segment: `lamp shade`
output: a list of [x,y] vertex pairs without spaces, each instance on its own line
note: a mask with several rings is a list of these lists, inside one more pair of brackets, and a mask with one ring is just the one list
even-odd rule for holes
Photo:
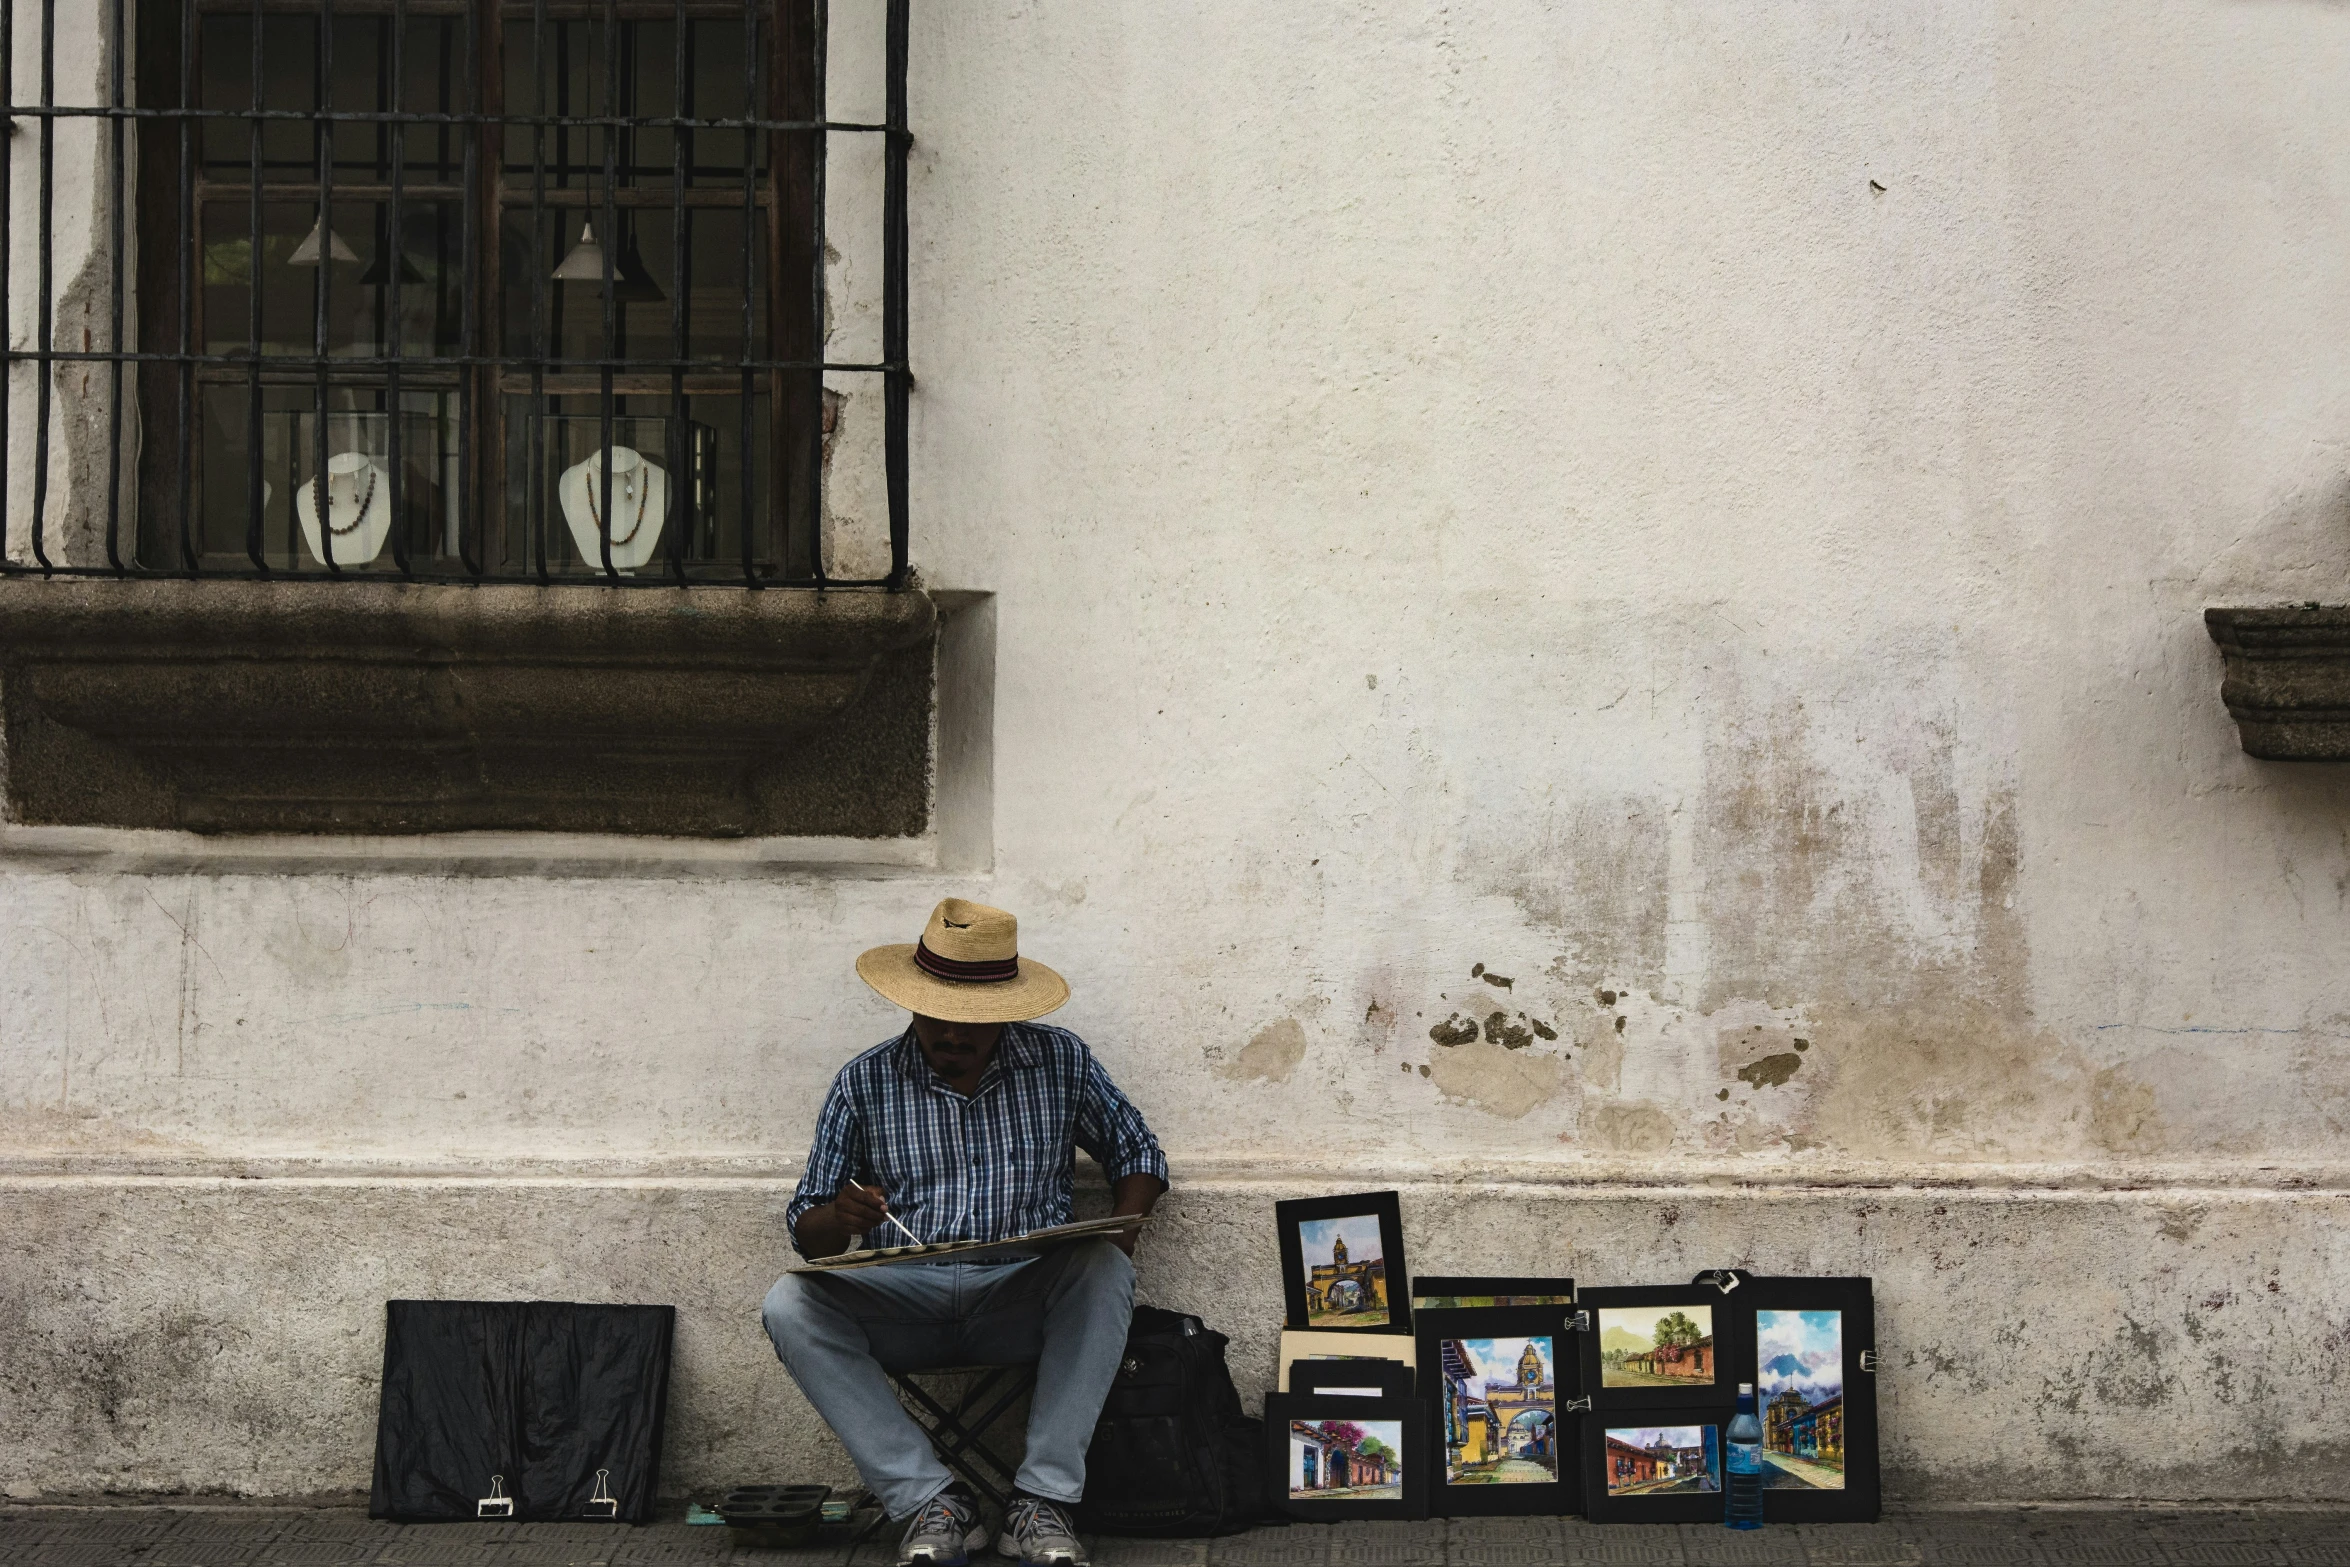
[[[632,238],[623,229],[624,238],[612,266],[613,297],[622,302],[643,302],[665,298],[640,257]],[[560,282],[601,284],[605,276],[606,261],[604,248],[596,235],[591,220],[583,223],[580,241],[563,257],[551,276]]]
[[287,258],[288,266],[315,267],[321,264],[322,251],[337,262],[355,262],[359,259],[355,252],[329,227],[323,212],[314,227]]

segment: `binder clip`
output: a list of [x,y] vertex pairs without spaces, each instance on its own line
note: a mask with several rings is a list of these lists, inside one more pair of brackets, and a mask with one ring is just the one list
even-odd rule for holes
[[608,1469],[599,1469],[596,1473],[596,1484],[594,1493],[585,1505],[587,1515],[616,1519],[619,1511],[619,1500],[608,1493]]
[[1880,1370],[1880,1359],[1877,1351],[1872,1348],[1861,1352],[1859,1359],[1859,1367],[1863,1372],[1874,1374]]
[[1560,1406],[1562,1412],[1569,1412],[1590,1411],[1593,1407],[1592,1397],[1586,1396],[1581,1398],[1570,1400]]
[[1578,1310],[1568,1314],[1564,1324],[1567,1331],[1578,1332],[1588,1332],[1592,1330],[1591,1313],[1587,1310]]
[[477,1502],[477,1517],[514,1517],[515,1499],[503,1493],[502,1475],[492,1475],[490,1495]]

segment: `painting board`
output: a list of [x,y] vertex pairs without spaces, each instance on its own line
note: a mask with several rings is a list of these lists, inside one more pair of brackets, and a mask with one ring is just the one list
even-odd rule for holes
[[1288,1327],[1335,1332],[1396,1332],[1409,1330],[1411,1296],[1396,1192],[1390,1191],[1276,1203],[1276,1220]]
[[1298,1521],[1398,1520],[1426,1517],[1423,1485],[1417,1457],[1426,1419],[1419,1400],[1367,1399],[1340,1395],[1275,1393],[1266,1396],[1265,1409],[1269,1494],[1281,1510]]
[[1581,1488],[1578,1403],[1582,1360],[1564,1306],[1435,1309],[1416,1313],[1421,1402],[1429,1422],[1419,1455],[1431,1515],[1564,1514],[1579,1511]]
[[1303,1361],[1372,1359],[1396,1361],[1410,1367],[1415,1364],[1416,1341],[1406,1333],[1331,1332],[1285,1329],[1280,1333],[1277,1362],[1280,1367],[1279,1391],[1290,1392],[1289,1371],[1294,1364]]
[[1522,1306],[1572,1306],[1575,1302],[1573,1279],[1562,1277],[1484,1276],[1425,1276],[1412,1280],[1413,1310],[1462,1309]]
[[1281,1389],[1285,1392],[1407,1400],[1417,1396],[1415,1369],[1406,1362],[1358,1357],[1301,1359],[1285,1365]]
[[1770,1522],[1874,1521],[1880,1510],[1875,1373],[1864,1368],[1863,1354],[1874,1352],[1873,1291],[1867,1277],[1756,1277],[1738,1291],[1744,1322],[1732,1351],[1731,1376],[1755,1383],[1759,1416],[1764,1427],[1765,1519]]
[[1743,1294],[1735,1306],[1712,1288],[1685,1286],[1589,1289],[1580,1292],[1579,1310],[1590,1313],[1590,1330],[1582,1336],[1584,1383],[1596,1413],[1696,1407],[1724,1407],[1734,1402],[1736,1379],[1727,1374],[1722,1329],[1745,1320]]

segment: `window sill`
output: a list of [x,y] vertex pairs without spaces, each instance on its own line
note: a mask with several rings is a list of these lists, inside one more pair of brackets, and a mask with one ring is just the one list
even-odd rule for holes
[[2210,608],[2205,611],[2206,630],[2222,652],[2226,669],[2221,696],[2239,729],[2243,751],[2259,759],[2350,762],[2350,607],[2309,605],[2300,607]]
[[[918,862],[931,831],[933,677],[939,610],[923,593],[300,582],[16,579],[0,583],[0,656],[9,822],[0,852],[18,855],[291,858],[537,866],[551,858],[730,862],[770,869],[866,857],[869,864]],[[651,847],[644,840],[744,840]]]

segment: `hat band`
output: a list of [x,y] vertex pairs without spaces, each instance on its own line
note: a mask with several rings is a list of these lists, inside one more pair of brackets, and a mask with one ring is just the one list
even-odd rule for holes
[[967,962],[944,958],[931,951],[924,943],[918,941],[913,956],[917,966],[934,977],[957,982],[986,983],[1007,981],[1018,978],[1019,970],[1017,955],[1006,959]]

